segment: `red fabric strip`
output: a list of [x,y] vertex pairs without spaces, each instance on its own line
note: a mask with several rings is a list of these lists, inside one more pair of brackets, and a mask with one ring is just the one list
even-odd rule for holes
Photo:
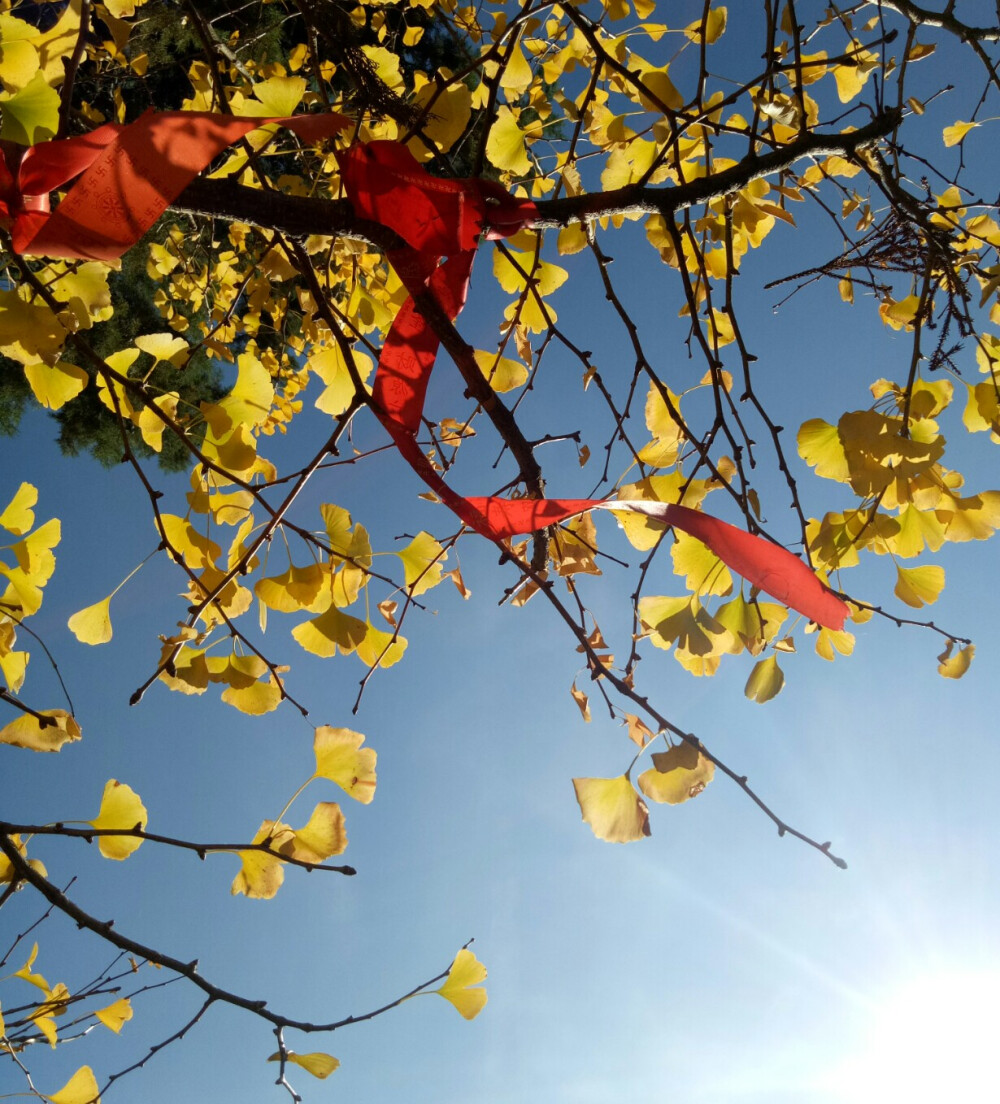
[[202,112],[147,112],[128,126],[109,124],[83,136],[42,144],[27,150],[12,180],[12,189],[20,197],[44,195],[80,175],[54,213],[22,211],[23,203],[14,204],[7,196],[7,215],[13,217],[12,237],[15,251],[46,256],[114,261],[135,244],[185,187],[222,151],[249,132],[268,123],[280,123],[310,141],[333,135],[348,125],[348,119],[335,114],[281,118],[245,118]]
[[[496,183],[476,180],[442,180],[429,175],[402,144],[381,141],[354,147],[339,156],[343,184],[358,214],[393,229],[408,245],[388,257],[411,294],[387,334],[372,391],[378,416],[408,463],[464,523],[492,540],[539,530],[592,508],[640,509],[637,503],[584,500],[515,500],[462,497],[448,487],[416,442],[428,384],[440,342],[414,304],[412,293],[430,292],[452,320],[463,308],[480,233],[493,240],[515,233],[538,216],[533,202],[512,197]],[[0,216],[10,225],[16,253],[113,261],[134,245],[185,187],[218,154],[247,133],[267,123],[281,123],[312,143],[345,128],[349,120],[334,114],[283,118],[247,118],[196,112],[147,113],[128,126],[109,124],[83,136],[41,144],[26,151],[15,167],[0,160]],[[644,502],[641,509],[698,538],[732,569],[760,589],[821,624],[840,630],[848,613],[846,605],[821,583],[808,566],[787,550],[701,512],[669,503],[656,510]],[[49,213],[47,194],[79,176],[55,212]]]

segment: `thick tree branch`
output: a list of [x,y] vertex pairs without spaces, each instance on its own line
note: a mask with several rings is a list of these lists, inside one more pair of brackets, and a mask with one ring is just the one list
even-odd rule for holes
[[963,23],[952,14],[953,4],[949,3],[944,12],[931,11],[907,0],[880,0],[879,6],[890,9],[910,20],[914,24],[941,29],[950,32],[965,42],[993,42],[1000,41],[1000,26],[986,27],[976,27]]
[[[747,157],[728,169],[671,188],[636,184],[608,191],[564,197],[536,203],[539,215],[532,225],[539,229],[564,227],[574,222],[589,222],[608,216],[658,213],[667,216],[740,190],[757,179],[782,172],[804,157],[838,156],[851,160],[859,151],[891,133],[900,121],[900,112],[889,109],[855,132],[828,135],[809,133],[768,153]],[[192,182],[171,205],[175,211],[246,222],[300,237],[315,234],[345,235],[370,242],[384,249],[397,248],[404,244],[383,226],[355,217],[350,201],[294,196],[248,188],[226,180],[198,179]]]

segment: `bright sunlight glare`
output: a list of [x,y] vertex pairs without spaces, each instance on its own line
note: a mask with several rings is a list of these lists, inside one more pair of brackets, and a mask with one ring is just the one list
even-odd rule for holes
[[985,971],[952,971],[923,977],[897,989],[872,1014],[872,1028],[862,1055],[845,1061],[835,1072],[833,1089],[846,1104],[884,1104],[895,1100],[909,1104],[941,1104],[944,1100],[968,1104],[995,1104],[1000,1098],[1000,1083],[995,1050],[1000,1024],[1000,969]]

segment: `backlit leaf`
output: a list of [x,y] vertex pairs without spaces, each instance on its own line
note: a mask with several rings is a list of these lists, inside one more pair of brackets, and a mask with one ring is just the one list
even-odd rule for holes
[[50,722],[44,725],[34,715],[24,714],[0,729],[0,743],[42,752],[57,752],[67,743],[81,739],[81,730],[75,719],[65,711],[56,709],[39,711]]
[[776,655],[772,655],[756,663],[747,681],[744,693],[748,699],[761,703],[767,702],[777,696],[784,687],[784,675],[778,663]]
[[407,646],[407,640],[396,633],[391,634],[377,629],[369,621],[366,625],[366,635],[357,647],[357,654],[363,663],[370,667],[377,665],[383,668],[391,667],[402,658]]
[[42,990],[47,996],[50,991],[50,987],[44,977],[40,973],[36,973],[31,969],[37,956],[39,948],[37,942],[35,942],[26,962],[21,968],[14,972],[12,976],[17,977]]
[[282,845],[281,852],[299,860],[312,863],[321,863],[330,857],[341,853],[347,848],[347,839],[343,814],[338,804],[333,802],[324,802],[316,804],[307,824],[300,829],[293,831],[293,838]]
[[486,979],[487,972],[485,967],[468,948],[462,948],[455,957],[444,984],[436,991],[453,1005],[466,1020],[473,1020],[487,1003],[487,994],[484,988],[472,988]]
[[107,643],[112,637],[112,627],[110,619],[110,596],[101,601],[74,614],[68,620],[68,627],[81,642],[92,645]]
[[528,381],[528,370],[521,362],[480,350],[475,350],[474,357],[480,369],[494,391],[504,393],[522,386]]
[[28,482],[23,482],[8,505],[0,515],[0,525],[8,531],[17,535],[22,535],[30,531],[34,523],[34,512],[32,508],[37,504],[38,496],[37,488]]
[[156,362],[168,362],[177,368],[183,368],[187,361],[190,353],[190,347],[187,341],[175,333],[167,331],[136,336],[134,343],[136,347],[152,356]]
[[843,655],[849,655],[854,651],[855,637],[845,630],[834,630],[823,627],[819,631],[815,645],[815,652],[825,659],[832,662],[836,653]]
[[25,366],[25,376],[38,402],[47,409],[58,410],[84,390],[90,379],[85,370],[65,361],[59,361],[54,366],[39,361]]
[[100,1099],[98,1085],[92,1069],[88,1066],[82,1066],[73,1075],[63,1088],[46,1098],[54,1104],[100,1104]]
[[623,775],[615,778],[575,778],[573,782],[577,800],[584,820],[599,839],[617,843],[630,842],[649,835],[648,810],[627,776]]
[[524,135],[519,127],[517,118],[509,107],[502,105],[497,109],[495,119],[490,129],[486,147],[486,154],[492,164],[502,172],[508,172],[518,176],[523,176],[531,170],[531,164],[526,151]]
[[122,1026],[133,1017],[132,1007],[128,998],[121,998],[105,1008],[96,1010],[94,1014],[99,1021],[115,1033],[120,1033]]
[[959,679],[966,673],[970,666],[975,653],[975,646],[971,644],[962,647],[956,654],[952,655],[954,641],[949,641],[945,651],[938,658],[939,662],[938,671],[944,678]]
[[[325,1079],[340,1066],[339,1060],[328,1054],[321,1052],[313,1052],[301,1055],[291,1051],[285,1051],[285,1061],[301,1067],[318,1079]],[[277,1052],[268,1057],[269,1062],[281,1061],[281,1055]]]
[[0,100],[2,119],[0,126],[0,140],[13,142],[22,146],[31,146],[54,137],[58,129],[60,101],[59,94],[48,84],[42,72],[38,72],[26,86],[11,95]]
[[700,19],[688,25],[685,29],[685,34],[692,42],[701,43],[703,39],[706,44],[710,45],[715,43],[725,31],[727,20],[727,8],[723,6],[711,8],[704,22]]
[[421,531],[413,539],[398,555],[403,564],[406,583],[412,595],[417,596],[439,584],[442,577],[442,567],[446,554],[442,546],[427,532]]
[[331,608],[324,613],[295,627],[292,631],[293,638],[306,650],[325,659],[334,656],[338,650],[343,654],[348,654],[356,650],[365,641],[368,631],[367,623],[335,608]]
[[850,472],[842,441],[837,428],[820,419],[813,419],[802,424],[797,437],[799,455],[816,471],[817,476],[847,483],[850,478]]
[[369,804],[375,795],[377,751],[369,747],[362,748],[365,737],[361,734],[348,729],[320,726],[314,732],[314,751],[316,758],[316,770],[314,776],[326,778],[336,783],[351,797],[363,804]]
[[[234,425],[259,426],[266,420],[274,399],[274,388],[270,374],[257,357],[245,352],[238,357],[238,377],[235,385],[228,395],[217,405]],[[210,414],[210,423],[214,416]]]
[[163,416],[174,420],[180,396],[178,392],[170,392],[157,397],[154,403],[147,404],[138,415],[137,424],[145,443],[156,452],[162,451],[162,438],[166,424]]
[[979,125],[977,122],[967,122],[959,121],[943,129],[943,142],[946,147],[952,147],[960,143],[971,130]]
[[[127,785],[112,779],[106,783],[98,816],[89,823],[98,830],[120,829],[145,829],[148,819],[146,810],[139,796]],[[101,854],[110,859],[123,860],[129,857],[144,841],[140,838],[125,836],[98,836],[97,841]]]
[[273,674],[265,680],[253,682],[250,686],[229,686],[221,695],[221,700],[246,714],[254,716],[262,715],[276,710],[283,699],[282,688]]
[[[231,890],[232,895],[242,894],[254,899],[271,899],[276,895],[284,879],[284,862],[274,855],[258,850],[246,850],[238,852],[242,868],[232,883]],[[289,826],[265,820],[251,842],[255,844],[265,843],[273,850],[277,851],[291,840],[292,832]]]
[[664,752],[652,754],[653,768],[643,772],[637,780],[638,787],[646,797],[656,802],[674,805],[680,804],[700,794],[714,777],[715,764],[704,755],[700,749],[685,741]]
[[221,554],[221,549],[219,545],[196,530],[188,521],[175,515],[164,513],[160,517],[169,547],[168,551],[173,557],[180,556],[189,567],[196,568],[212,567]]
[[919,609],[936,601],[945,583],[945,569],[935,565],[930,565],[908,568],[896,565],[898,577],[894,592],[898,598],[911,607]]
[[731,573],[724,563],[698,539],[678,529],[675,533],[675,541],[671,548],[671,555],[674,565],[674,574],[685,576],[685,585],[693,593],[701,595],[725,595],[731,592],[733,582]]

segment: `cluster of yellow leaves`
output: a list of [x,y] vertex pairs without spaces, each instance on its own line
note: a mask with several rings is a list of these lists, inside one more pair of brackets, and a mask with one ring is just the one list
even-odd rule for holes
[[[54,1050],[60,1043],[58,1019],[63,1016],[72,1005],[77,1007],[81,996],[74,997],[64,983],[60,982],[53,986],[33,967],[40,948],[36,942],[23,966],[0,981],[10,982],[16,979],[28,983],[43,993],[43,1000],[37,1005],[23,1005],[19,1000],[16,1012],[17,1018],[5,1021],[0,1015],[0,1051],[17,1052],[32,1044],[41,1035]],[[119,998],[109,1005],[87,1011],[84,1017],[91,1017],[117,1035],[124,1024],[132,1018],[133,1010],[129,998]],[[52,1100],[77,1099],[71,1095],[62,1096],[72,1089],[68,1084],[61,1092],[47,1098]],[[78,1015],[72,1025],[73,1029],[79,1027],[82,1018]],[[78,1071],[75,1077],[79,1079],[82,1071]],[[92,1097],[80,1098],[88,1102]]]
[[63,61],[72,55],[79,35],[84,0],[71,0],[57,20],[47,31],[41,31],[9,10],[0,11],[0,84],[3,90],[0,94],[0,140],[30,145],[53,137],[58,129],[60,100],[55,88],[62,83],[65,73]]
[[[432,992],[441,996],[456,1008],[465,1020],[473,1020],[487,1004],[487,991],[479,986],[487,977],[486,968],[468,948],[463,948],[456,955],[450,967],[444,983]],[[317,1079],[325,1079],[340,1066],[339,1060],[326,1052],[315,1052],[300,1054],[288,1050],[271,1054],[267,1061],[291,1063],[305,1070]]]
[[[276,894],[284,879],[285,857],[306,864],[319,864],[345,850],[347,842],[343,813],[335,802],[321,802],[316,805],[308,821],[302,828],[295,829],[279,820],[264,820],[251,843],[268,848],[240,851],[241,869],[232,884],[232,893],[259,899],[270,899]],[[333,782],[356,801],[366,805],[373,800],[376,784],[376,751],[363,746],[364,736],[351,730],[322,726],[315,730],[314,739],[315,771],[293,797],[293,801],[313,781],[321,778]]]
[[[24,682],[30,653],[17,648],[17,630],[21,623],[38,612],[42,604],[43,589],[51,578],[55,568],[54,548],[62,537],[59,519],[53,519],[35,528],[34,507],[38,501],[37,489],[29,483],[22,483],[0,516],[0,526],[18,539],[0,549],[0,573],[6,584],[0,596],[0,670],[10,694],[19,693]],[[40,751],[58,751],[65,743],[80,739],[80,729],[74,718],[63,709],[22,713],[0,730],[0,743]]]
[[643,796],[658,804],[681,804],[699,795],[714,778],[715,765],[699,745],[685,741],[662,752],[652,753],[653,766],[640,774],[637,780],[638,792],[633,784],[629,772],[614,778],[574,778],[573,784],[583,819],[599,839],[617,843],[631,842],[650,835],[649,811]]
[[[939,550],[945,543],[988,539],[1000,525],[1000,491],[992,490],[963,495],[964,477],[940,463],[946,443],[935,419],[953,402],[954,384],[948,379],[929,381],[917,379],[909,390],[882,379],[871,386],[878,407],[844,414],[835,427],[818,418],[803,423],[798,435],[799,453],[819,476],[848,485],[861,501],[861,506],[839,513],[831,512],[808,523],[807,534],[812,561],[825,573],[858,565],[860,550],[891,556],[897,567],[896,597],[916,610],[937,600],[945,584],[945,569],[932,563],[907,568],[897,562]],[[831,659],[830,645],[844,652],[837,634],[823,635],[816,641],[819,653]],[[978,428],[974,389],[963,420]],[[950,652],[941,661],[942,674],[957,678],[964,671],[947,662]],[[973,652],[963,649],[965,668]]]

